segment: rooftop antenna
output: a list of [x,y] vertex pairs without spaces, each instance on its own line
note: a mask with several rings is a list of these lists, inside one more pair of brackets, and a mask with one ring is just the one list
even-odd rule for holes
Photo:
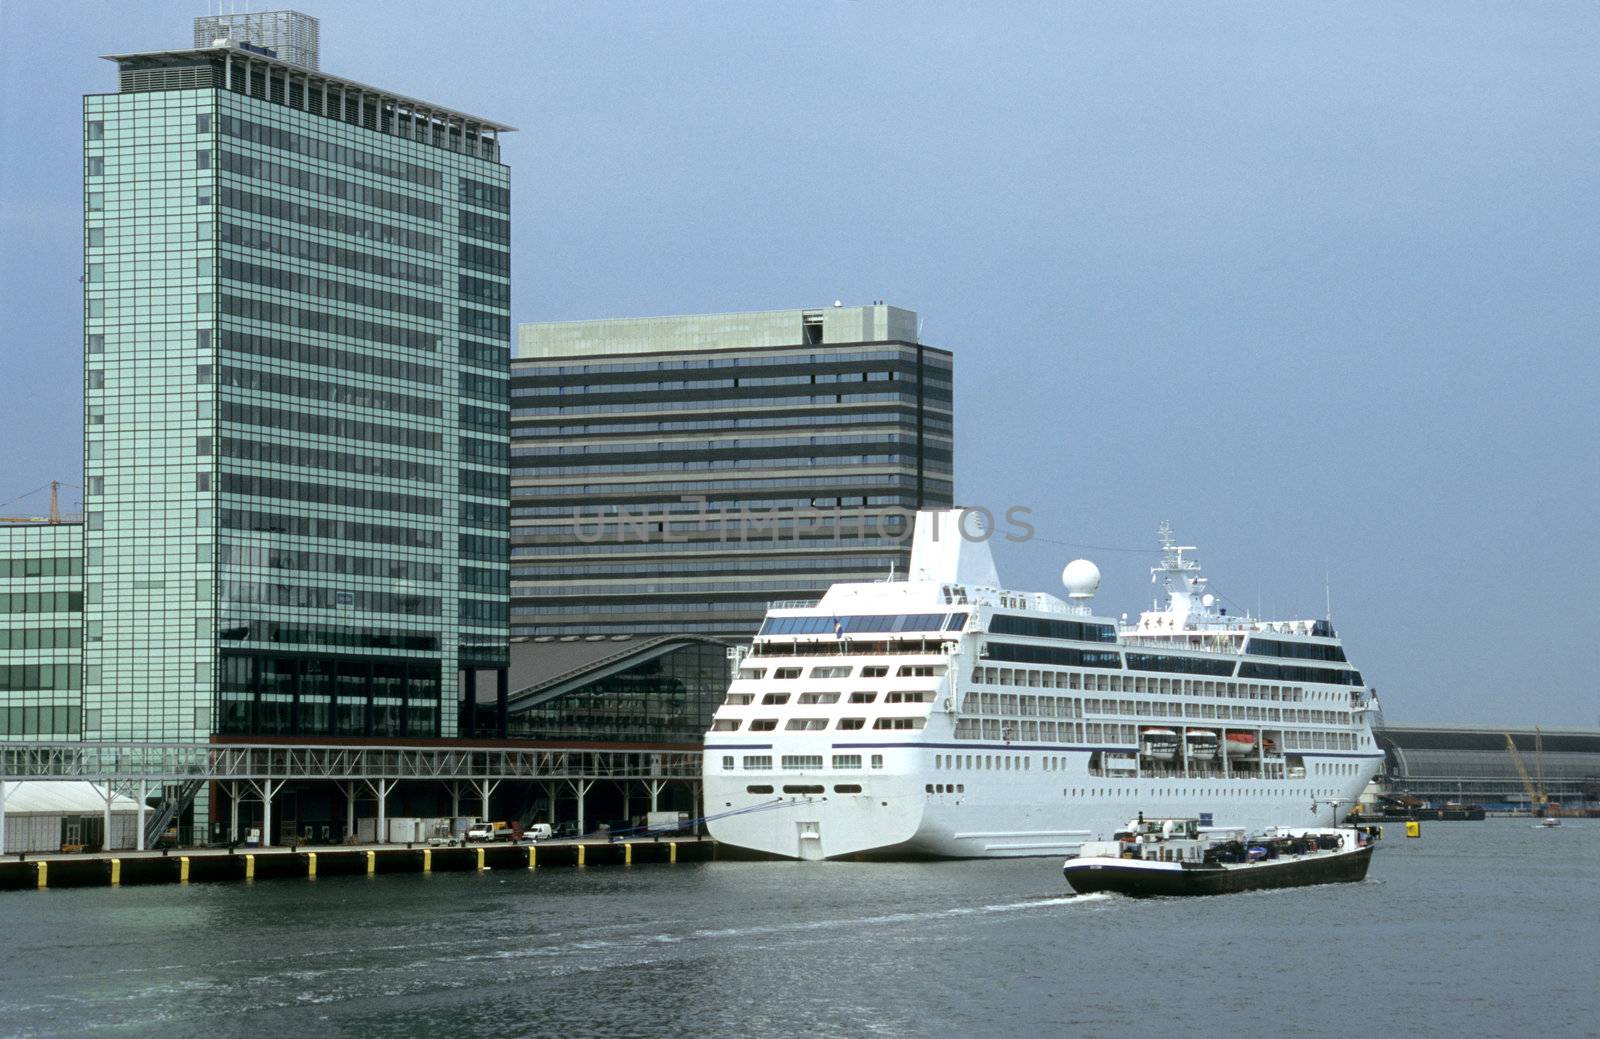
[[1325,556],[1325,619],[1331,622],[1331,581],[1329,565]]

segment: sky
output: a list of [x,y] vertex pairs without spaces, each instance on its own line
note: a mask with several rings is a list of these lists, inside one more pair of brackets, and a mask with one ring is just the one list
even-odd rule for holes
[[[1600,726],[1595,654],[1600,568],[1590,561],[1600,509],[1600,64],[1600,6],[1589,3],[803,3],[365,3],[307,0],[298,8],[321,18],[323,69],[512,124],[503,154],[513,171],[514,322],[889,302],[919,312],[924,340],[956,353],[957,497],[967,505],[1031,507],[1036,539],[995,548],[1009,586],[1056,590],[1063,563],[1085,555],[1106,575],[1096,607],[1112,615],[1148,608],[1156,526],[1168,520],[1235,610],[1332,619],[1391,721]],[[0,513],[42,510],[45,482],[81,483],[81,94],[116,89],[107,53],[185,46],[206,2],[0,1],[0,444]]]

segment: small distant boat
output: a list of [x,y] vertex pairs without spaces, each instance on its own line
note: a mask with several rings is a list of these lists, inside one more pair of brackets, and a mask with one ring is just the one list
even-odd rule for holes
[[1278,828],[1250,837],[1241,829],[1201,829],[1198,819],[1145,819],[1141,814],[1111,841],[1085,842],[1078,856],[1065,861],[1062,872],[1075,893],[1112,892],[1136,897],[1226,894],[1251,890],[1361,881],[1366,876],[1375,844],[1372,830],[1359,827],[1327,828]]
[[1559,827],[1563,824],[1560,819],[1556,817],[1551,816],[1540,819],[1535,828],[1548,828]]

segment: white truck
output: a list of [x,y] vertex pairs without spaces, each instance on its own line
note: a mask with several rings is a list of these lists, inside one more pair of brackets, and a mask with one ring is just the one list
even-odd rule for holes
[[492,822],[480,821],[473,824],[466,832],[466,841],[471,842],[481,842],[508,841],[513,839],[513,832],[511,827],[504,822]]

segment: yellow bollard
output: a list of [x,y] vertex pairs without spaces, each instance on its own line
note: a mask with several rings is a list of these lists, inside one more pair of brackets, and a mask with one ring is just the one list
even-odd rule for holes
[[485,868],[485,849],[481,847],[477,849],[477,856],[476,867],[478,871],[483,871]]
[[677,841],[669,842],[669,864],[675,864],[677,860]]
[[577,848],[577,865],[581,867],[586,865],[586,849],[584,845],[580,843]]
[[110,877],[110,886],[120,886],[120,881],[121,863],[119,858],[112,858],[110,861],[111,868]]
[[431,849],[424,849],[423,854],[423,867],[422,872],[426,874],[431,873]]
[[1420,838],[1420,822],[1415,820],[1411,820],[1405,822],[1405,834],[1407,838]]
[[255,854],[245,854],[245,879],[249,881],[253,881],[255,872]]
[[180,856],[179,860],[180,864],[180,869],[179,882],[185,884],[189,882],[190,866],[190,860],[188,856]]
[[632,843],[629,842],[624,843],[625,855],[625,865],[632,865]]
[[37,886],[40,890],[48,887],[48,862],[42,860],[36,863],[37,868],[36,870]]
[[375,874],[375,863],[376,857],[374,851],[370,850],[366,852],[366,871],[369,876]]
[[317,875],[317,855],[314,851],[307,854],[308,866],[307,878],[315,878]]
[[532,870],[536,868],[536,849],[534,846],[530,845],[528,849],[528,869]]

